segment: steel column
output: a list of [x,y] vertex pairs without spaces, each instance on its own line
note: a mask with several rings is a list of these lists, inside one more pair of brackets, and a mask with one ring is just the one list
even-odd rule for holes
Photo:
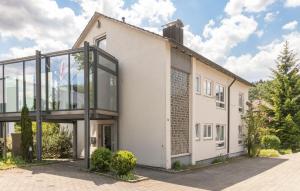
[[73,159],[76,160],[77,158],[77,121],[73,122]]
[[84,93],[84,107],[85,111],[84,116],[84,124],[85,144],[85,164],[87,169],[89,169],[90,165],[90,117],[89,104],[90,100],[89,93],[89,44],[88,42],[84,42]]
[[37,130],[36,135],[37,153],[37,160],[40,161],[42,160],[42,128],[41,109],[41,53],[40,51],[36,51],[36,118]]
[[2,122],[3,134],[4,143],[3,152],[3,158],[6,159],[7,155],[7,149],[6,151],[7,145],[7,138],[6,133],[7,135],[6,129],[6,125],[7,123],[6,122]]

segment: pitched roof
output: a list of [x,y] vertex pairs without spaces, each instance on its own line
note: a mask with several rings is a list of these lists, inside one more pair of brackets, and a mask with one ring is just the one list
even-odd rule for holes
[[158,34],[134,25],[112,18],[98,12],[95,12],[94,14],[73,46],[73,48],[79,47],[80,44],[87,34],[94,23],[95,22],[96,22],[99,17],[103,17],[117,23],[123,24],[127,26],[143,32],[147,33],[164,40],[168,40],[173,47],[179,48],[184,52],[194,57],[202,62],[207,65],[241,82],[249,86],[254,86],[253,83],[252,83],[233,73],[218,64],[217,64],[191,49],[179,43],[178,43],[172,39],[165,37],[162,36]]

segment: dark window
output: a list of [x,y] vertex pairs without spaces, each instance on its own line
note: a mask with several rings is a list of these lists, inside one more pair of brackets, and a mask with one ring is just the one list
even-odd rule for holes
[[98,39],[97,38],[96,44],[98,48],[105,50],[106,48],[107,41],[106,40],[106,36],[104,36],[102,37]]

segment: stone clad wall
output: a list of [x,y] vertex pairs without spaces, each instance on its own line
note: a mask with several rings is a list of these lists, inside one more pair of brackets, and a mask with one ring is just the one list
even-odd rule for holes
[[189,151],[189,74],[172,68],[171,73],[171,155],[176,155],[190,152]]

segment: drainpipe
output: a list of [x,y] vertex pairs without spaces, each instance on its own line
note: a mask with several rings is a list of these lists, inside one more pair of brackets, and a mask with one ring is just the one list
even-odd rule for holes
[[235,77],[228,87],[228,106],[227,121],[227,130],[228,128],[227,133],[227,154],[229,157],[230,151],[230,89],[233,84],[236,80],[236,79]]

